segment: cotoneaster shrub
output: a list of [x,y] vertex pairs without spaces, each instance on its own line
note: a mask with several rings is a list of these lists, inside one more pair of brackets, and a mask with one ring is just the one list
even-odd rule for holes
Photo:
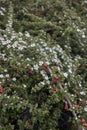
[[[16,33],[12,27],[13,25],[13,9],[10,5],[8,16],[8,21],[6,25],[5,24],[6,29],[1,30],[0,39],[0,96],[0,130],[16,130],[14,129],[22,130],[46,130],[44,129],[51,130],[59,130],[59,121],[61,117],[63,109],[67,115],[69,111],[75,110],[79,122],[79,126],[84,130],[87,128],[87,121],[86,119],[87,115],[86,80],[83,81],[83,77],[84,73],[82,75],[78,69],[80,62],[83,59],[78,55],[73,57],[71,54],[71,50],[72,48],[68,45],[66,45],[64,51],[61,46],[49,37],[43,30],[39,30],[40,32],[38,36],[31,36],[28,31]],[[71,116],[66,123],[70,122],[71,126],[70,130],[77,129],[77,125],[75,119]],[[66,94],[70,99],[73,107],[69,107],[67,102],[65,99]],[[59,86],[56,81],[59,81],[64,89],[60,90]],[[50,75],[46,69],[49,68],[52,72]],[[62,124],[63,126],[63,121]]]
[[[6,32],[1,36],[0,57],[0,100],[1,104],[0,109],[1,112],[0,117],[0,127],[2,130],[15,129],[29,129],[31,130],[34,124],[38,124],[38,130],[42,129],[43,130],[47,129],[52,130],[50,129],[54,130],[58,129],[58,119],[60,118],[61,114],[61,110],[63,107],[64,102],[66,103],[65,99],[64,101],[64,96],[67,95],[70,97],[71,101],[73,104],[73,108],[69,108],[71,109],[75,109],[78,114],[79,112],[79,119],[84,117],[85,119],[85,115],[83,107],[81,106],[83,101],[86,103],[82,98],[83,97],[79,95],[85,95],[85,91],[81,90],[81,86],[80,82],[81,78],[80,75],[75,76],[75,71],[78,64],[78,59],[76,59],[72,60],[72,57],[68,54],[58,45],[54,43],[46,40],[45,34],[42,30],[40,37],[32,37],[28,32],[22,33],[21,32],[17,33],[13,31],[10,33],[11,32]],[[61,83],[65,86],[64,90],[60,90],[58,85],[56,83],[55,78],[56,76],[56,80],[60,80]],[[48,65],[52,71],[51,75],[48,74],[46,68]],[[40,39],[43,35],[44,39]],[[79,100],[79,102],[77,105],[77,100]],[[63,108],[66,109],[66,106]]]

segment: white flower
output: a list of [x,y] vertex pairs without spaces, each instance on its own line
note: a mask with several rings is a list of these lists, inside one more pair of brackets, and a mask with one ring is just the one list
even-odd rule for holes
[[45,79],[48,80],[49,79],[48,76],[45,76]]
[[39,82],[43,85],[45,85],[45,83],[43,82]]
[[26,88],[26,86],[27,85],[23,84],[23,87]]
[[5,8],[1,7],[1,10],[5,11]]
[[20,63],[17,63],[17,65],[20,65]]
[[39,72],[43,75],[44,73],[43,69],[42,71]]
[[59,66],[57,67],[58,71],[60,71],[60,67]]
[[50,81],[48,79],[46,83],[49,85],[50,83]]
[[38,70],[39,66],[36,64],[35,66],[34,64],[34,69],[37,70]]
[[80,32],[82,30],[78,29],[77,28],[77,32]]
[[18,48],[19,50],[23,50],[24,48],[24,46],[19,46]]
[[16,81],[16,78],[15,77],[11,80]]
[[82,95],[86,95],[84,91],[81,91],[80,94]]
[[40,48],[40,51],[41,53],[45,51],[44,50],[43,48]]
[[42,45],[45,47],[48,45],[45,43]]
[[11,48],[11,45],[7,45],[7,48]]
[[30,61],[30,59],[28,57],[26,60]]
[[49,51],[52,52],[52,49],[50,47]]
[[43,77],[45,77],[45,74],[43,70],[41,71],[40,72]]
[[86,37],[84,33],[82,36],[82,38],[85,38]]
[[5,69],[4,72],[7,72],[7,69]]
[[0,74],[0,78],[3,78],[4,77],[3,74]]
[[20,43],[22,40],[23,40],[22,37],[18,39]]
[[11,40],[15,39],[16,37],[14,34],[11,38]]
[[14,99],[17,97],[13,96]]
[[39,61],[39,64],[40,66],[43,65],[44,62],[43,61]]
[[57,63],[58,61],[58,59],[54,58],[53,61]]
[[85,106],[84,111],[86,111],[87,113],[87,106]]
[[10,96],[7,96],[7,98],[10,98]]
[[50,64],[49,61],[44,62],[48,65]]
[[70,72],[68,73],[72,73],[72,70],[71,69],[67,70]]
[[0,9],[0,15],[4,15],[2,11]]
[[9,74],[6,74],[6,77],[9,77]]
[[26,30],[25,35],[26,37],[30,37],[30,35]]
[[22,36],[23,35],[20,31],[19,34],[19,36]]
[[29,64],[25,65],[28,66],[29,66]]
[[67,78],[68,76],[68,74],[66,73],[62,73],[65,75],[63,76]]
[[6,107],[8,104],[5,104]]
[[35,47],[35,43],[33,43],[29,46],[34,47]]

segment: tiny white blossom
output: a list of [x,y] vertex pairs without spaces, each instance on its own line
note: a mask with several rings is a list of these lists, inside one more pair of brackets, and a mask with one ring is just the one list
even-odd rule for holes
[[9,77],[9,74],[6,74],[6,77]]
[[43,77],[45,77],[45,74],[43,70],[41,71],[40,72]]
[[26,86],[27,85],[23,84],[23,87],[26,88]]
[[5,8],[1,7],[1,10],[5,11]]
[[0,9],[0,15],[4,15],[2,11]]
[[8,104],[5,104],[6,107]]
[[43,75],[44,73],[43,69],[42,71],[39,72]]
[[15,77],[11,80],[16,81],[16,78]]
[[49,79],[48,76],[45,76],[45,79],[48,80]]
[[7,96],[7,98],[10,98],[10,96]]
[[43,82],[40,83],[43,85],[45,85],[45,83]]
[[42,45],[45,47],[48,45],[45,43]]
[[52,60],[57,63],[59,61],[55,58]]
[[36,63],[36,65],[34,65],[34,69],[37,70],[39,69],[39,67]]
[[48,79],[46,83],[49,85],[50,83],[50,81]]
[[23,50],[25,48],[23,46],[19,46],[18,48],[19,50]]
[[87,106],[85,106],[84,111],[86,111],[87,113]]
[[26,30],[25,35],[26,37],[30,37],[30,35]]
[[84,33],[82,36],[82,38],[85,38],[86,37]]
[[28,58],[25,60],[30,61],[30,59]]
[[70,72],[68,73],[72,73],[72,70],[71,69],[67,70]]
[[11,40],[16,38],[16,36],[14,34],[11,38]]
[[4,72],[7,72],[7,69],[5,69]]
[[29,66],[29,64],[25,65],[28,66]]
[[3,78],[4,77],[3,74],[0,74],[0,78]]
[[22,36],[23,35],[20,31],[19,34],[19,36]]
[[35,43],[33,43],[29,46],[34,47],[35,47]]
[[17,65],[20,65],[20,63],[17,63]]
[[40,66],[43,65],[44,62],[43,61],[39,61],[39,64]]
[[51,63],[48,61],[44,62],[48,65]]
[[13,96],[14,99],[17,97]]
[[82,95],[86,95],[84,91],[81,91],[80,94]]
[[82,30],[78,29],[77,28],[77,32],[80,32]]
[[11,45],[7,45],[7,48],[11,48]]
[[67,78],[68,76],[68,74],[66,73],[62,73],[65,75],[63,76]]

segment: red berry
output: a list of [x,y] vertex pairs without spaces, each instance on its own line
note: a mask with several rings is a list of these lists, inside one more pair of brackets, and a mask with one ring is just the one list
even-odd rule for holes
[[74,103],[73,101],[73,105],[77,105],[77,104],[76,100]]
[[58,79],[59,79],[57,75],[53,80],[53,83],[57,83]]
[[87,123],[84,123],[83,125],[86,129],[87,127]]
[[42,69],[46,71],[47,67],[47,64],[44,64],[42,67]]
[[57,76],[54,78],[57,80],[60,78]]
[[1,86],[4,87],[5,86],[2,82]]
[[0,94],[4,93],[3,92],[3,88],[0,88]]
[[65,105],[64,108],[64,110],[68,110],[68,105]]
[[42,65],[47,68],[48,65],[46,64]]
[[42,68],[45,72],[47,68],[43,66]]
[[11,85],[13,84],[8,84],[9,87],[13,86]]
[[85,122],[85,119],[80,119],[80,122],[83,123]]
[[82,107],[78,105],[77,108],[79,109],[83,108]]
[[57,80],[55,79],[51,82],[56,83],[57,83]]
[[8,77],[7,80],[10,81],[11,79],[11,77]]
[[62,89],[63,88],[66,86],[62,85]]
[[57,91],[57,88],[56,87],[52,87],[52,91],[55,92]]
[[30,71],[29,69],[28,74],[31,75],[33,74],[31,69]]

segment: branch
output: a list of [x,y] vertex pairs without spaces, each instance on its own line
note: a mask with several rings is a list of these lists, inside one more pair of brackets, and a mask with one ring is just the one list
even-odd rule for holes
[[[77,124],[78,130],[83,130],[81,129],[79,123],[80,125],[79,120],[74,110],[73,110],[71,111],[75,119]],[[70,107],[71,109],[73,107],[71,102],[68,96],[65,96],[65,100],[66,100]],[[62,85],[58,79],[57,84],[61,90],[63,89]],[[52,74],[52,72],[50,68],[48,67],[47,66],[47,70],[50,75]]]

